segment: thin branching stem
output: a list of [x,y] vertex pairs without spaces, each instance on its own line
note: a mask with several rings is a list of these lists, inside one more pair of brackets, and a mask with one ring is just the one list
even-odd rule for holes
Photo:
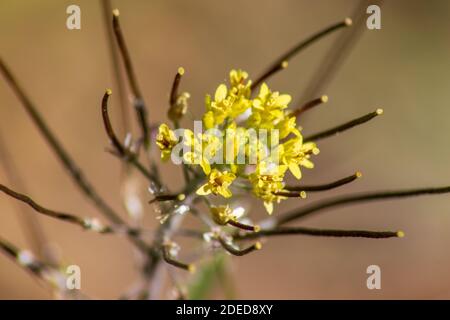
[[281,225],[292,221],[301,219],[314,213],[317,213],[326,209],[333,208],[354,203],[361,203],[378,200],[384,200],[410,197],[426,195],[450,193],[450,186],[444,186],[446,187],[428,188],[424,188],[407,190],[385,191],[376,192],[358,193],[358,194],[336,197],[316,202],[302,208],[293,210],[291,211],[273,218],[274,225]]
[[287,62],[294,56],[300,52],[305,49],[318,40],[331,33],[344,27],[350,26],[352,22],[348,17],[344,21],[336,23],[315,34],[311,36],[305,40],[299,43],[284,54],[279,57],[263,74],[252,83],[252,90],[256,88],[263,82],[272,75],[278,71],[283,69],[287,66]]
[[131,126],[127,107],[128,103],[126,95],[126,91],[125,84],[123,80],[123,73],[120,66],[120,59],[116,45],[114,36],[114,32],[111,23],[111,13],[112,11],[111,0],[102,0],[101,2],[104,24],[109,51],[111,59],[111,67],[113,74],[113,81],[115,82],[118,89],[120,103],[121,117],[121,122],[124,135],[125,134],[130,131]]
[[0,249],[9,256],[16,259],[19,253],[19,249],[7,241],[3,239],[0,239]]
[[149,171],[138,161],[137,157],[133,157],[133,156],[128,159],[132,165],[133,165],[149,180],[153,182],[160,187],[159,178],[154,175],[156,174],[154,174]]
[[147,109],[140,88],[138,84],[136,75],[132,64],[131,59],[122,31],[120,24],[119,17],[119,10],[115,9],[113,12],[113,17],[112,21],[114,34],[116,38],[119,50],[124,64],[127,77],[130,85],[131,91],[133,95],[133,102],[135,109],[137,113],[138,121],[140,125],[142,132],[145,147],[148,148],[150,140],[148,123],[147,116]]
[[288,66],[288,61],[284,60],[280,62],[276,64],[275,64],[262,75],[255,81],[251,84],[251,90],[255,90],[256,89],[265,81],[275,74],[282,70],[286,69]]
[[[19,214],[20,220],[25,232],[26,237],[30,247],[37,253],[39,257],[52,264],[56,263],[55,259],[52,254],[49,254],[47,238],[40,222],[34,214],[30,214],[24,207],[16,205],[18,203],[14,202],[15,206]],[[0,164],[4,169],[4,173],[8,184],[13,185],[21,189],[25,189],[25,183],[22,178],[17,167],[16,168],[15,162],[6,145],[0,135],[0,149],[1,159]]]
[[0,191],[14,198],[27,204],[31,207],[37,212],[42,214],[56,219],[61,220],[78,225],[84,229],[86,228],[85,221],[84,219],[74,215],[66,213],[45,208],[37,203],[29,197],[23,194],[17,192],[7,187],[0,183]]
[[[160,250],[164,245],[164,240],[173,230],[173,221],[176,216],[174,214],[170,214],[166,221],[158,227],[155,237],[152,243],[153,251],[153,259],[149,267],[148,274],[152,274],[155,270],[160,261],[161,256],[160,254]],[[196,180],[192,182],[192,184],[185,187],[183,192],[179,194],[184,194],[187,198],[193,191],[191,189],[193,184],[194,188],[197,184]],[[177,215],[178,218],[183,216]]]
[[[168,111],[168,115],[169,119],[173,122],[175,129],[179,129],[180,125],[179,122],[183,114],[182,106],[177,106],[177,102],[179,95],[179,88],[181,80],[185,72],[184,68],[180,67],[178,69],[173,82],[170,95],[169,102],[170,107]],[[182,164],[181,168],[182,168],[183,177],[187,185],[191,179],[190,178],[188,168],[186,164]]]
[[76,215],[46,208],[39,204],[27,195],[20,193],[9,188],[2,184],[0,184],[0,191],[6,194],[15,199],[27,204],[31,207],[37,212],[49,217],[74,224],[80,227],[85,230],[91,230],[102,234],[119,233],[124,230],[124,234],[137,236],[143,231],[135,228],[127,228],[121,225],[119,226],[112,226],[92,225],[92,219],[88,218],[82,218]]
[[[165,239],[171,235],[176,233],[175,226],[183,217],[182,215],[178,215],[170,214],[167,220],[157,229],[153,242],[152,241],[151,259],[150,259],[146,269],[146,274],[149,279],[154,279],[157,272],[156,272],[161,263],[161,259],[163,259],[161,252],[164,253],[163,249]],[[193,179],[190,183],[186,185],[181,193],[185,195],[186,198],[190,197],[192,193],[196,190],[201,182],[205,178],[198,177]],[[191,208],[191,210],[195,210],[195,208]]]
[[289,191],[304,191],[313,192],[330,190],[345,185],[354,181],[362,176],[361,172],[357,172],[352,175],[343,178],[329,183],[318,185],[299,185],[297,186],[289,185],[284,188],[285,189]]
[[313,141],[317,141],[337,134],[350,129],[356,126],[363,124],[380,115],[384,113],[382,109],[378,109],[373,112],[352,120],[343,124],[313,135],[304,137],[304,142]]
[[149,201],[148,203],[151,204],[156,202],[175,201],[181,201],[185,199],[185,195],[182,193],[180,194],[163,194],[155,195],[155,198]]
[[243,256],[248,254],[256,250],[260,250],[262,246],[260,242],[257,242],[250,246],[244,249],[238,249],[229,244],[220,236],[217,238],[222,247],[227,251],[233,255],[238,256]]
[[322,95],[322,96],[309,101],[301,105],[293,111],[291,115],[297,117],[304,113],[304,112],[313,108],[317,106],[328,102],[328,96],[324,95]]
[[112,126],[109,115],[108,110],[108,103],[109,97],[112,93],[110,89],[107,89],[102,99],[101,107],[102,115],[103,120],[106,133],[118,156],[126,161],[130,163],[148,179],[153,182],[157,181],[152,173],[151,173],[140,163],[136,154],[132,154],[129,150],[124,147],[117,137]]
[[123,145],[121,143],[116,136],[112,126],[110,120],[108,112],[108,101],[109,97],[112,93],[110,89],[107,89],[102,99],[101,109],[102,111],[102,116],[106,132],[110,141],[119,155],[123,157],[127,156],[127,152]]
[[6,240],[0,237],[0,252],[2,252],[13,260],[17,265],[30,273],[34,278],[43,282],[55,293],[55,290],[59,297],[62,294],[70,299],[90,299],[86,295],[78,290],[71,291],[67,291],[63,288],[55,286],[55,278],[51,276],[54,273],[61,273],[62,267],[58,264],[53,265],[47,264],[41,260],[35,258],[33,253],[27,250],[23,250]]
[[0,71],[10,85],[34,123],[38,128],[43,136],[57,156],[76,184],[80,189],[96,206],[102,213],[106,217],[115,224],[125,225],[124,221],[120,218],[119,214],[115,212],[97,192],[87,179],[84,174],[58,140],[45,121],[34,104],[26,94],[2,59],[0,59]]
[[250,225],[242,223],[236,220],[231,219],[231,220],[228,221],[228,224],[237,228],[248,231],[255,232],[259,231],[260,229],[261,228],[257,225]]
[[322,60],[318,64],[318,70],[314,71],[312,79],[308,83],[307,87],[302,89],[303,94],[301,100],[302,101],[311,99],[324,91],[336,75],[341,67],[349,56],[352,49],[360,37],[367,28],[365,26],[367,17],[366,10],[369,5],[376,5],[381,6],[382,0],[359,0],[352,13],[351,18],[353,22],[353,26],[348,32],[342,33],[336,39],[330,46],[328,51]]
[[292,198],[300,198],[305,199],[306,197],[306,192],[304,191],[297,192],[291,191],[276,191],[278,192],[273,192],[274,195],[283,197]]
[[243,234],[238,234],[233,238],[237,240],[252,239],[263,237],[275,236],[298,235],[302,235],[326,237],[352,237],[371,238],[378,239],[383,238],[402,237],[404,234],[400,231],[378,231],[356,230],[345,230],[323,229],[312,228],[302,227],[279,227],[272,229],[264,229],[258,232]]
[[172,257],[170,253],[170,247],[167,245],[163,245],[162,248],[162,253],[164,261],[169,264],[182,269],[188,271],[192,273],[195,272],[195,265],[191,264],[187,264],[179,261]]
[[20,263],[20,253],[23,251],[8,241],[4,239],[0,238],[0,250],[4,252],[8,256],[11,258],[17,263],[39,279],[44,280],[43,275],[44,264],[36,260],[29,263],[25,264]]

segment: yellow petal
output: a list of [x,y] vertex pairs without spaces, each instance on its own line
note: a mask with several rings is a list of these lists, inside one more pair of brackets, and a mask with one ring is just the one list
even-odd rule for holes
[[264,204],[265,208],[269,215],[271,215],[273,211],[273,203],[271,202],[264,202]]
[[308,142],[302,145],[302,150],[303,152],[307,152],[311,150],[314,150],[316,148],[316,144],[312,142]]
[[231,172],[225,172],[227,171],[223,172],[226,174],[226,179],[227,181],[232,182],[236,177],[236,175],[235,174]]
[[290,163],[289,164],[289,169],[294,176],[298,179],[301,179],[302,176],[301,171],[298,165],[292,162]]
[[203,170],[206,175],[209,175],[211,171],[211,168],[209,163],[207,159],[206,158],[202,158],[201,162],[200,164]]
[[209,180],[214,180],[219,177],[220,177],[221,173],[217,169],[213,169],[210,174],[209,176]]
[[262,105],[261,100],[256,99],[254,100],[253,101],[253,107],[257,109],[263,110],[264,109]]
[[259,94],[259,97],[265,98],[270,92],[270,91],[266,83],[263,83],[261,86]]
[[306,168],[310,169],[314,168],[314,165],[310,160],[306,159],[302,159],[300,162],[301,165]]
[[208,183],[205,184],[199,188],[196,192],[196,194],[201,195],[207,195],[211,193],[211,189],[209,187]]
[[215,100],[216,102],[220,102],[224,100],[226,98],[227,92],[227,88],[225,84],[220,84],[215,93]]
[[168,133],[170,129],[169,128],[166,124],[161,124],[159,127],[159,133],[164,134]]
[[221,188],[221,190],[219,192],[222,196],[226,198],[230,198],[232,195],[231,191],[227,188]]
[[291,96],[286,94],[284,94],[277,97],[276,102],[277,105],[287,105],[289,104],[291,100]]
[[161,157],[162,161],[166,161],[170,158],[171,154],[171,150],[163,150],[161,153]]
[[214,115],[212,111],[209,111],[205,113],[203,117],[203,124],[207,130],[214,127]]
[[301,134],[299,130],[295,127],[296,128],[293,128],[291,132],[294,133],[295,136],[300,137],[301,137]]
[[278,175],[284,175],[288,168],[288,166],[286,165],[279,165],[278,168]]

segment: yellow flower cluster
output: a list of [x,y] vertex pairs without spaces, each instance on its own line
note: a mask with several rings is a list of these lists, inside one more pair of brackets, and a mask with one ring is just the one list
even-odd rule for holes
[[[273,203],[286,198],[279,194],[283,192],[285,174],[289,171],[296,179],[302,179],[301,168],[313,168],[313,164],[310,160],[311,155],[316,155],[319,151],[315,143],[309,142],[304,143],[301,133],[297,126],[297,119],[288,108],[291,99],[289,95],[271,91],[265,83],[262,84],[256,97],[252,99],[251,83],[246,72],[239,70],[231,70],[229,86],[220,83],[213,97],[207,95],[205,100],[206,108],[202,120],[204,131],[195,134],[190,130],[184,129],[182,142],[188,151],[183,154],[183,160],[187,165],[199,165],[206,176],[206,182],[197,191],[198,195],[220,195],[226,198],[233,196],[230,188],[237,179],[244,180],[235,187],[250,187],[254,195],[262,199],[268,212],[273,213]],[[157,144],[161,151],[162,160],[167,160],[178,141],[173,131],[166,125],[161,124],[157,137]],[[261,138],[260,132],[266,132],[265,139]],[[244,156],[244,161],[239,161],[239,155]]]

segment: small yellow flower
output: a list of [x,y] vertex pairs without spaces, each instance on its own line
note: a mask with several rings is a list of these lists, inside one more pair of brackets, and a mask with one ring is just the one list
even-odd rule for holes
[[274,193],[283,191],[284,185],[283,181],[284,173],[286,170],[285,166],[278,166],[271,170],[264,168],[266,164],[262,162],[258,166],[257,170],[249,176],[250,181],[253,186],[253,193],[264,201],[264,205],[268,213],[272,215],[273,209],[273,203],[275,200],[278,204],[284,197],[276,195]]
[[211,96],[207,95],[205,101],[207,112],[203,118],[203,123],[207,130],[217,125],[221,125],[230,114],[233,102],[231,97],[227,97],[228,91],[226,84],[220,84],[216,90],[213,101],[211,98]]
[[159,131],[156,138],[156,143],[159,148],[161,151],[161,157],[163,161],[169,160],[173,147],[178,144],[178,141],[176,137],[174,132],[165,124],[161,124],[159,127]]
[[244,71],[240,70],[231,70],[229,77],[230,77],[230,81],[231,87],[229,91],[229,95],[234,98],[233,105],[230,112],[230,116],[234,119],[252,106],[252,101],[250,100],[251,90],[251,81],[245,81],[248,77],[248,73]]
[[[259,94],[257,98],[253,100],[252,107],[252,116],[257,118],[259,123],[259,127],[264,127],[273,128],[273,125],[284,119],[285,115],[284,109],[286,109],[291,100],[290,95],[284,94],[279,95],[279,92],[271,92],[267,85],[264,82],[261,86]],[[253,119],[249,121],[255,121]]]
[[279,138],[282,139],[286,138],[286,137],[292,133],[296,136],[299,137],[301,134],[297,127],[296,122],[296,117],[287,117],[282,120],[276,124],[275,129],[279,129]]
[[232,183],[236,177],[233,173],[226,171],[222,172],[216,169],[212,169],[211,173],[210,173],[208,178],[208,182],[199,188],[196,193],[199,195],[206,195],[210,194],[219,195],[219,194],[226,198],[233,196],[231,192],[228,188]]
[[237,94],[243,95],[248,97],[250,94],[251,81],[246,81],[248,77],[248,73],[240,69],[236,70],[232,69],[234,70],[231,70],[229,75],[230,81],[231,86],[237,90]]
[[231,220],[235,220],[236,218],[233,214],[233,212],[231,208],[227,205],[223,205],[221,206],[213,206],[210,208],[211,216],[214,222],[218,224],[219,225],[226,225]]
[[304,143],[301,135],[297,137],[289,140],[283,144],[279,146],[280,148],[279,152],[280,156],[280,160],[282,164],[287,165],[290,171],[297,179],[301,179],[302,175],[300,168],[300,166],[311,169],[315,166],[309,159],[312,154],[316,155],[320,152],[315,143],[310,142]]
[[216,154],[220,149],[222,147],[220,139],[216,136],[212,134],[205,134],[199,133],[196,137],[191,130],[186,129],[184,132],[184,144],[189,147],[191,151],[185,152],[183,155],[184,160],[189,164],[200,165],[207,176],[210,173],[211,169],[210,163],[214,158]]
[[225,84],[221,84],[217,87],[213,101],[210,95],[206,95],[205,102],[207,111],[203,117],[203,124],[208,129],[221,124],[229,117],[233,119],[240,115],[252,106],[252,101],[250,100],[251,86],[251,81],[246,81],[248,74],[241,70],[232,70],[230,73],[230,86],[229,90]]

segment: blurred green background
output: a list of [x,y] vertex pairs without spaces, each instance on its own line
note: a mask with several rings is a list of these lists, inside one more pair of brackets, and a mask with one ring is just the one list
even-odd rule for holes
[[[385,0],[382,9],[382,30],[366,30],[325,92],[330,98],[329,103],[309,112],[301,124],[306,132],[313,133],[382,107],[386,114],[363,126],[321,142],[315,169],[305,173],[304,181],[310,183],[327,182],[361,170],[364,178],[329,194],[347,194],[355,191],[449,185],[450,181],[450,153],[449,140],[450,118],[450,1],[427,1]],[[232,260],[237,297],[253,299],[394,299],[450,299],[450,253],[450,224],[449,195],[350,206],[304,219],[302,225],[313,227],[405,231],[406,238],[381,240],[317,238],[300,236],[270,239],[260,252]],[[243,68],[255,77],[276,57],[301,39],[351,14],[358,2],[349,0],[306,1],[292,0],[215,1],[195,0],[187,1],[112,1],[120,9],[122,25],[153,122],[166,121],[167,100],[174,74],[180,65],[187,69],[181,88],[191,93],[191,111],[197,118],[202,114],[204,93],[212,93],[231,68]],[[0,55],[16,74],[51,126],[100,191],[116,208],[120,208],[120,164],[104,149],[108,146],[98,104],[106,87],[113,87],[108,49],[99,1],[1,0],[0,5]],[[2,77],[0,81],[0,134],[9,149],[29,193],[41,204],[85,216],[97,215],[95,208],[80,194],[30,120]],[[38,217],[49,239],[58,246],[66,262],[80,265],[82,272],[82,290],[92,297],[115,299],[134,282],[137,276],[129,243],[121,237],[102,237],[44,217]],[[290,62],[288,68],[268,81],[272,89],[291,94],[297,102],[336,38],[337,33],[316,44]],[[0,298],[50,298],[49,293],[6,257],[0,255]],[[0,194],[0,235],[23,247],[29,247],[12,200]],[[366,267],[373,264],[380,265],[382,272],[382,290],[366,289]],[[81,30],[66,29],[66,7],[74,3],[81,7]],[[163,164],[164,179],[172,186],[179,185],[181,176],[176,166]],[[306,201],[291,200],[276,208],[276,214],[327,195],[311,193]],[[252,216],[264,217],[263,205],[256,201],[252,207]],[[119,124],[118,97],[113,96],[114,121]],[[156,224],[153,211],[145,212],[148,228]],[[150,199],[143,184],[143,200]],[[0,167],[0,182],[6,179]]]

